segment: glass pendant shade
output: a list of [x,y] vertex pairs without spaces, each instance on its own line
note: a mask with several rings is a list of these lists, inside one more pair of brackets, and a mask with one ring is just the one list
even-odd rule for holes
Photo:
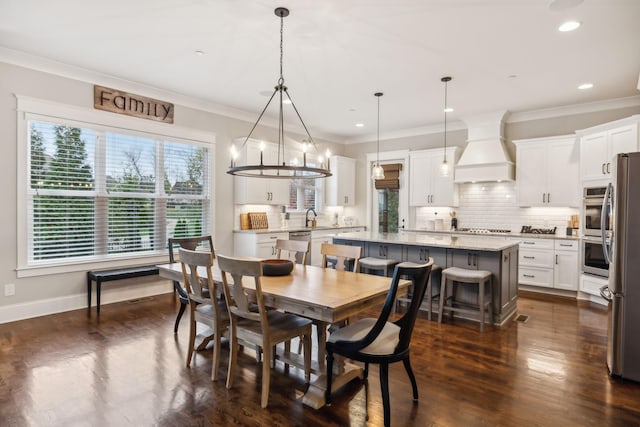
[[441,163],[440,168],[440,175],[443,177],[448,177],[450,172],[450,167],[446,159]]
[[371,179],[374,180],[378,180],[383,179],[385,178],[384,171],[383,167],[379,164],[377,164],[377,165],[373,167],[372,172]]

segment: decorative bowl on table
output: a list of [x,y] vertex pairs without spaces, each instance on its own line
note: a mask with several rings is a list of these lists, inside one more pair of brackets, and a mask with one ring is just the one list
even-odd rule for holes
[[266,259],[262,261],[262,268],[264,276],[282,276],[287,275],[291,273],[294,267],[294,263],[292,261],[284,259]]

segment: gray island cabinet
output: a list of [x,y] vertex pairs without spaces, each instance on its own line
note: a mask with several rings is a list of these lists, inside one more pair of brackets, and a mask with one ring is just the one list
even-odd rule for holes
[[[517,309],[518,275],[518,242],[507,238],[489,238],[477,236],[437,236],[414,233],[381,233],[361,232],[337,234],[333,239],[334,243],[339,244],[357,245],[363,247],[363,256],[398,259],[398,261],[425,262],[431,257],[435,263],[444,268],[451,267],[490,271],[493,276],[493,293],[492,297],[494,314],[493,324],[502,324],[514,315]],[[463,285],[458,290],[456,297],[459,301],[474,303],[477,301],[477,288]]]

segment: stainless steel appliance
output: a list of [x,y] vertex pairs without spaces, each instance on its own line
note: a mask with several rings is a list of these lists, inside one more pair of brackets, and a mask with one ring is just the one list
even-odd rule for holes
[[615,156],[612,162],[612,183],[608,186],[603,202],[603,212],[609,205],[613,225],[610,250],[606,243],[604,233],[601,239],[605,258],[609,263],[609,284],[600,289],[601,295],[609,301],[609,313],[607,363],[611,375],[640,382],[640,221],[640,198],[637,193],[640,186],[640,153],[628,153]]
[[[289,232],[289,240],[299,240],[311,242],[311,231],[296,231],[294,232]],[[306,264],[309,265],[311,264],[311,252],[307,256],[307,260]],[[299,263],[303,260],[301,255],[296,255],[296,262]]]
[[586,237],[582,239],[582,272],[585,273],[607,278],[609,274],[609,266],[605,259],[605,257],[601,238],[592,238]]
[[[584,189],[583,209],[582,232],[583,236],[591,236],[599,238],[602,236],[602,230],[604,229],[606,237],[610,236],[611,228],[610,213],[607,209],[607,205],[603,203],[606,190],[607,187],[590,187]],[[604,217],[606,220],[602,229],[603,209],[605,213]]]

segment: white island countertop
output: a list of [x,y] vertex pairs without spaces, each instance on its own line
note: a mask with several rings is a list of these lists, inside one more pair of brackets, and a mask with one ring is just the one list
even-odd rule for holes
[[456,249],[487,251],[495,252],[510,248],[519,244],[519,240],[486,238],[478,235],[470,236],[466,236],[444,235],[440,236],[416,233],[387,233],[358,232],[354,233],[339,233],[333,238],[370,242],[393,244],[438,247]]

